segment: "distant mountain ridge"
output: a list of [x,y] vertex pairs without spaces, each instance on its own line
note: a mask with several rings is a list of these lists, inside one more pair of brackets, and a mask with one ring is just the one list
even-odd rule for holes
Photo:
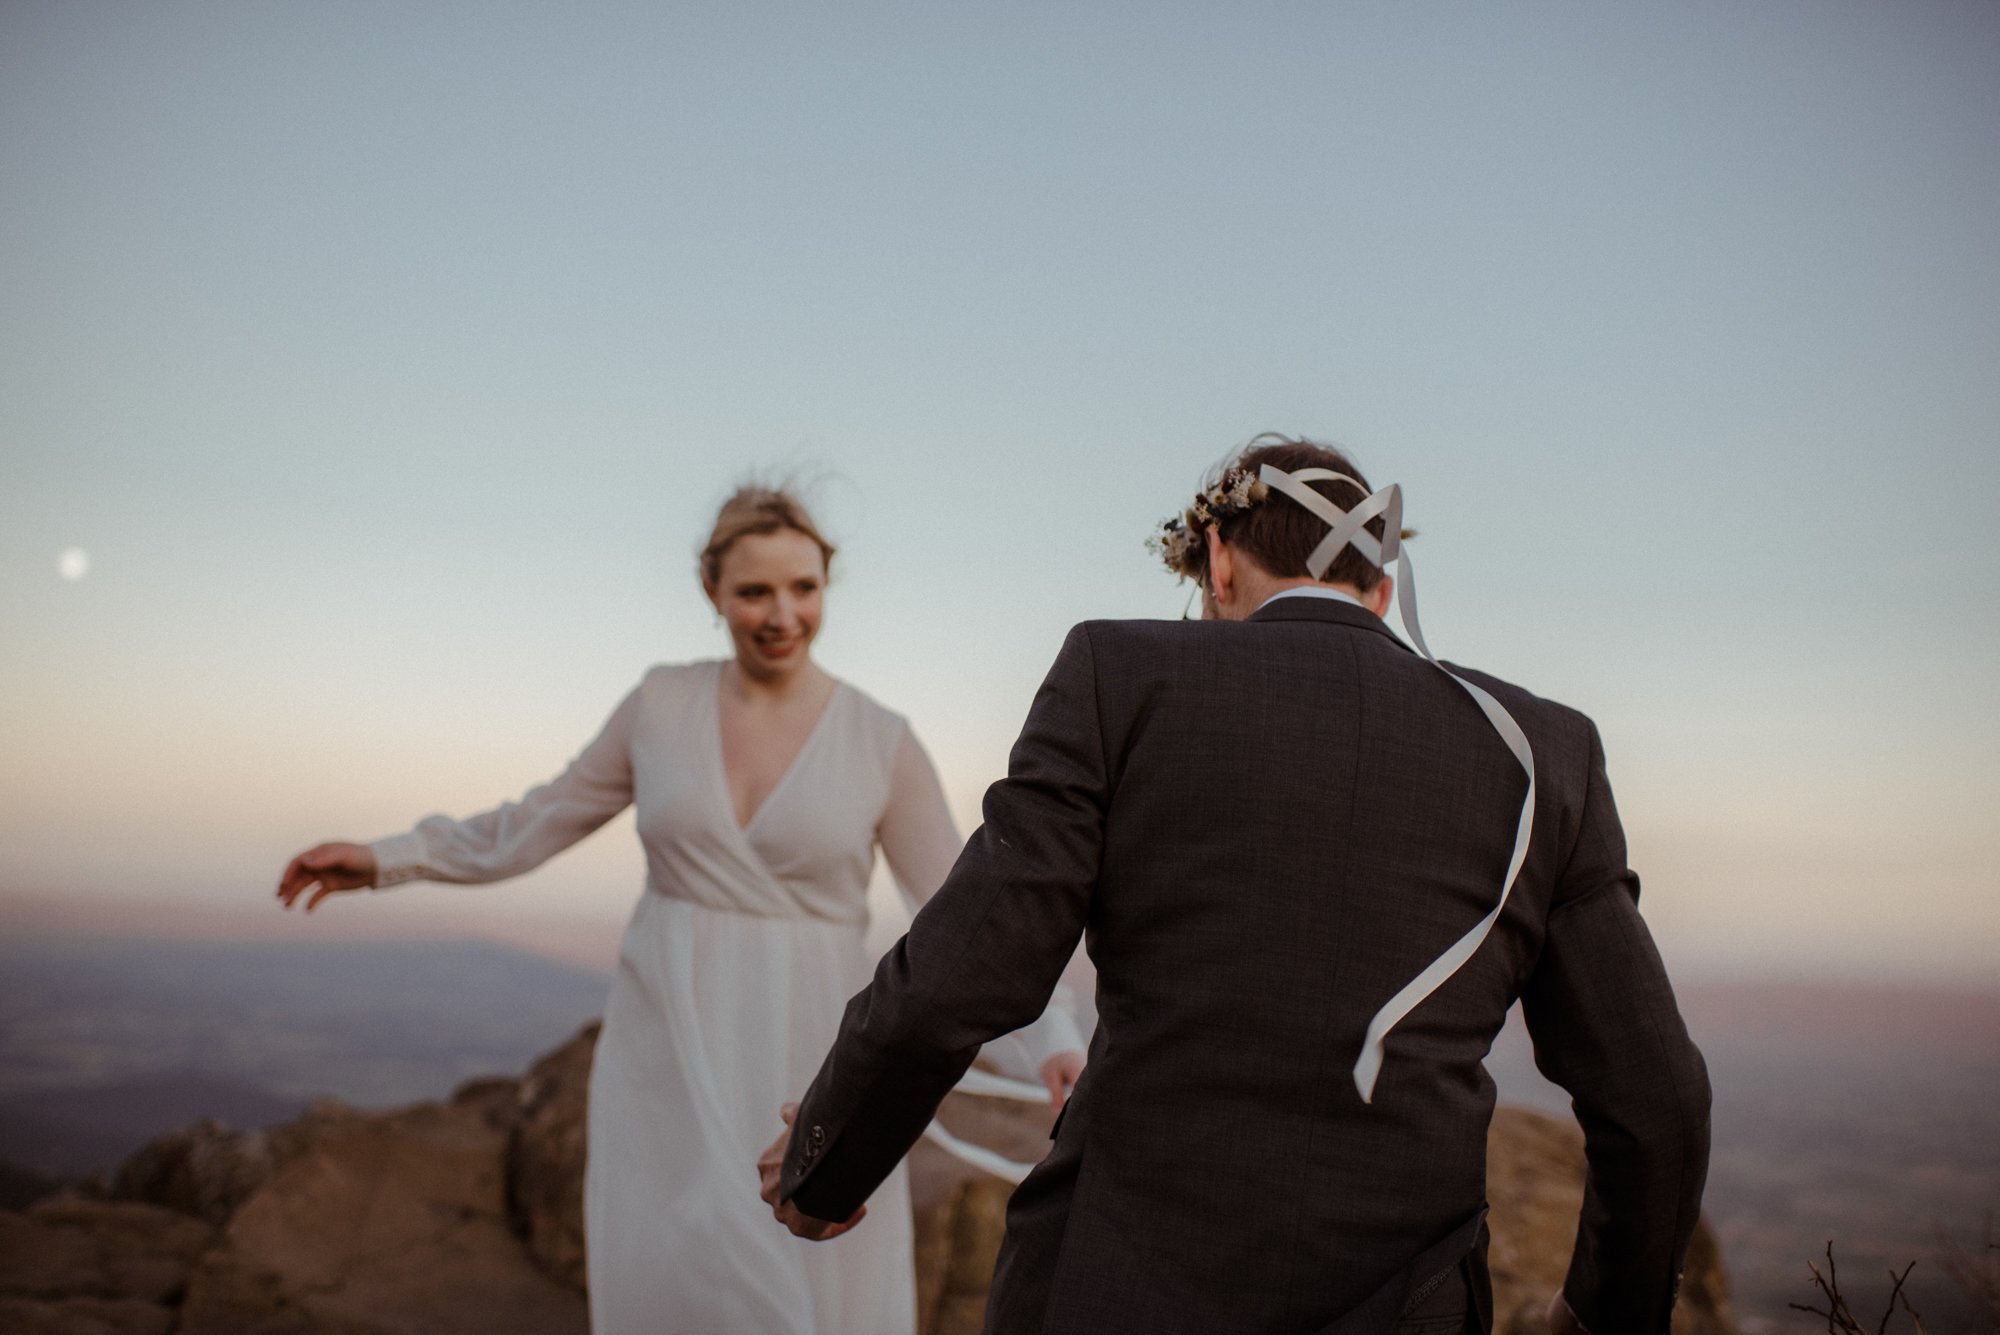
[[306,1101],[273,1095],[264,1089],[209,1072],[188,1070],[157,1073],[93,1086],[63,1087],[28,1092],[0,1099],[0,1142],[6,1162],[39,1174],[61,1177],[85,1174],[117,1162],[166,1128],[211,1118],[238,1130],[254,1130],[289,1120],[304,1112]]
[[516,1069],[601,1012],[608,976],[509,946],[479,941],[200,942],[45,936],[0,945],[0,1158],[37,1175],[72,1176],[107,1167],[159,1132],[206,1115],[244,1129],[288,1119],[315,1096],[331,1093],[358,1106],[388,1106],[442,1096],[465,1078]]

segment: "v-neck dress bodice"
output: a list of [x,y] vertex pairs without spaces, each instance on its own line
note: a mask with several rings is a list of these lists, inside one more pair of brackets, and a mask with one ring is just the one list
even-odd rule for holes
[[901,718],[844,683],[837,685],[802,748],[745,826],[737,825],[720,743],[718,662],[648,673],[631,744],[635,819],[648,862],[649,890],[716,909],[774,917],[805,917],[866,927],[866,889],[874,864],[874,832],[887,808],[896,756],[908,728]]
[[[623,941],[590,1080],[585,1208],[592,1325],[597,1335],[760,1332],[769,1335],[907,1335],[916,1325],[910,1211],[902,1168],[875,1194],[865,1225],[827,1244],[805,1243],[778,1226],[754,1191],[754,1159],[780,1131],[779,1106],[802,1096],[835,1036],[844,1001],[868,982],[873,963],[865,948],[866,892],[879,842],[907,895],[923,900],[941,883],[962,847],[934,773],[903,719],[849,685],[839,684],[801,751],[745,827],[737,824],[722,763],[717,661],[652,668],[565,772],[515,802],[463,821],[437,815],[375,845],[381,886],[408,880],[491,881],[527,871],[633,805],[648,879]],[[1053,1008],[1039,1040],[1023,1031],[1034,1059],[1079,1044],[1071,1021]]]

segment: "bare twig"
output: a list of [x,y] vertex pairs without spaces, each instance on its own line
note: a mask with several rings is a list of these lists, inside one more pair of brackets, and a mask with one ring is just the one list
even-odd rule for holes
[[1924,1335],[1924,1327],[1920,1316],[1909,1302],[1905,1289],[1906,1280],[1916,1264],[1914,1260],[1905,1266],[1900,1274],[1892,1270],[1888,1273],[1892,1281],[1892,1288],[1888,1304],[1878,1326],[1877,1335],[1885,1335],[1890,1319],[1899,1303],[1910,1317],[1917,1335]]
[[[1817,1265],[1807,1262],[1813,1283],[1825,1301],[1824,1307],[1798,1303],[1787,1304],[1793,1309],[1821,1317],[1826,1321],[1829,1335],[1872,1335],[1855,1314],[1840,1289],[1832,1242],[1828,1241],[1826,1252],[1826,1271],[1822,1272]],[[1912,1261],[1899,1273],[1893,1270],[1888,1272],[1893,1288],[1873,1335],[1887,1335],[1888,1326],[1899,1305],[1910,1318],[1916,1335],[1925,1335],[1921,1318],[1909,1301],[1905,1291],[1907,1280],[1916,1263]]]

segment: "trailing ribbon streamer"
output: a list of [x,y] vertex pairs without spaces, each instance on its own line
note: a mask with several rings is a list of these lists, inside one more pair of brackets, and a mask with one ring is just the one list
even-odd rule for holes
[[[944,1128],[940,1122],[932,1120],[923,1135],[966,1163],[1017,1185],[1022,1182],[1035,1165],[1012,1160],[994,1151],[959,1138]],[[967,1071],[955,1088],[957,1092],[986,1097],[1002,1098],[1031,1103],[1043,1103],[1049,1096],[1042,1087],[973,1068]]]
[[[1421,656],[1456,682],[1469,694],[1521,765],[1528,780],[1511,857],[1498,902],[1487,915],[1397,993],[1371,1019],[1352,1075],[1363,1102],[1369,1104],[1384,1060],[1387,1034],[1472,957],[1501,915],[1525,860],[1531,838],[1536,788],[1534,757],[1528,739],[1514,718],[1490,693],[1442,665],[1425,643],[1418,620],[1412,563],[1401,541],[1402,495],[1397,483],[1370,494],[1351,510],[1345,510],[1306,484],[1311,481],[1345,481],[1364,493],[1368,490],[1355,479],[1328,469],[1311,468],[1289,473],[1266,464],[1260,470],[1260,480],[1300,504],[1327,523],[1331,530],[1308,558],[1308,573],[1318,581],[1344,546],[1353,546],[1367,561],[1385,570],[1394,561],[1400,619]],[[1379,541],[1364,525],[1379,514],[1384,520],[1384,535]]]

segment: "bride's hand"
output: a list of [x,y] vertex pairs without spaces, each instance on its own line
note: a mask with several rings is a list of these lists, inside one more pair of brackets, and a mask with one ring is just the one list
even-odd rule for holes
[[1053,1054],[1041,1066],[1040,1075],[1048,1091],[1052,1110],[1059,1112],[1065,1105],[1085,1066],[1084,1054],[1076,1051],[1067,1051]]
[[310,913],[328,894],[365,888],[374,885],[378,870],[374,854],[367,845],[344,842],[331,842],[318,845],[298,855],[286,867],[276,894],[288,910],[309,887],[315,889],[304,907]]

